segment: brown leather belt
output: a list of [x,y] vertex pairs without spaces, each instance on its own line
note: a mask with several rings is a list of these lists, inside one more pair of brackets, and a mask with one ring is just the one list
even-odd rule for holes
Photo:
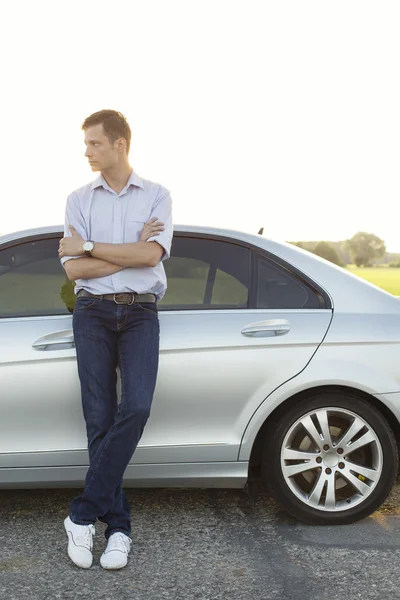
[[149,293],[143,294],[139,294],[135,292],[129,293],[120,293],[112,294],[96,295],[90,293],[82,289],[78,291],[77,296],[82,296],[93,297],[98,298],[102,300],[111,300],[118,304],[126,304],[130,305],[137,301],[139,303],[144,302],[156,302],[156,298],[155,294]]

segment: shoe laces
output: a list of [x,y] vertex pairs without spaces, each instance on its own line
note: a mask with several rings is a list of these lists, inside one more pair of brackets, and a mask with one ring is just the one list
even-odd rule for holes
[[89,524],[91,525],[86,526],[84,533],[81,535],[77,537],[77,541],[81,541],[84,546],[91,550],[92,550],[92,545],[93,541],[92,539],[95,535],[95,528],[93,524]]
[[115,550],[116,549],[120,550],[122,549],[129,553],[130,545],[132,542],[131,538],[121,533],[117,533],[110,536],[107,547],[107,551]]

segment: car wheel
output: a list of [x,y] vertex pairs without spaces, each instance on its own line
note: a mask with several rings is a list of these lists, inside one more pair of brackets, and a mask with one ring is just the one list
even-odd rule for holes
[[280,415],[279,422],[275,423],[264,444],[262,460],[262,470],[263,478],[275,500],[298,519],[311,524],[345,524],[364,518],[379,508],[389,493],[397,476],[398,462],[398,449],[392,430],[378,410],[358,397],[336,393],[325,393],[299,402]]

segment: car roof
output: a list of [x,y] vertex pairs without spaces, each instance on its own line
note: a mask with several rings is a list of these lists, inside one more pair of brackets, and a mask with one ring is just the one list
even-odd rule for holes
[[[248,233],[240,230],[231,229],[197,225],[174,224],[173,228],[174,232],[188,232],[209,234],[216,235],[223,235],[240,240],[244,240],[257,245],[259,240],[262,239],[260,235]],[[64,225],[54,225],[48,226],[27,229],[6,234],[0,235],[0,244],[6,243],[13,240],[31,236],[49,233],[59,233],[63,234],[64,229]]]
[[[373,312],[400,313],[400,302],[398,298],[352,273],[310,252],[285,241],[278,241],[259,234],[254,234],[240,230],[199,225],[174,224],[174,233],[189,233],[223,237],[241,241],[256,246],[289,263],[317,283],[331,297],[335,310],[348,313]],[[20,239],[38,235],[57,233],[63,235],[64,225],[49,226],[27,229],[0,236],[0,245]]]

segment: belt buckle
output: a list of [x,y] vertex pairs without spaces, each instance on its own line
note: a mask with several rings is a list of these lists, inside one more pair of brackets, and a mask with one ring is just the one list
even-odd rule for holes
[[[116,293],[118,294],[113,294],[113,298],[114,302],[118,305],[125,304],[131,305],[134,302],[135,298],[135,293]],[[125,301],[119,302],[117,301],[116,296],[122,296],[126,298],[126,299],[130,296],[132,296],[132,298],[130,302],[123,302]]]

